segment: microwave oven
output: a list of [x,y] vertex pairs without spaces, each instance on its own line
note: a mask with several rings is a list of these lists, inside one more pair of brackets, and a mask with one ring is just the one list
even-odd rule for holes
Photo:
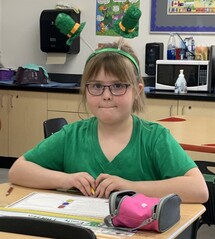
[[184,75],[187,82],[187,90],[190,91],[211,92],[210,62],[209,61],[187,60],[157,60],[156,63],[156,70],[155,89],[158,90],[172,90],[174,91],[176,81],[180,73],[180,70],[183,69],[184,71]]

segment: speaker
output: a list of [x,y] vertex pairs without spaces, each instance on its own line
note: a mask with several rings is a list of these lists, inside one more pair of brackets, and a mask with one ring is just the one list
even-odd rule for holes
[[155,75],[156,73],[156,60],[164,59],[163,58],[163,43],[147,43],[145,47],[145,73],[148,75]]
[[60,13],[64,13],[69,15],[76,22],[80,23],[80,13],[76,13],[73,9],[52,9],[48,10],[43,10],[40,16],[40,47],[41,51],[46,52],[57,52],[78,54],[80,50],[80,37],[77,37],[72,43],[69,47],[66,43],[68,37],[62,33],[60,31],[55,25],[55,20],[58,14]]

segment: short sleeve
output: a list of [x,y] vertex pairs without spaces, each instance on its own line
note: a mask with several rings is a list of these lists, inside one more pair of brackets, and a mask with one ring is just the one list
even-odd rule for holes
[[63,129],[47,138],[42,141],[37,145],[33,148],[24,154],[24,158],[25,157],[27,161],[30,161],[35,163],[41,166],[49,169],[61,171],[63,170],[63,166],[64,150],[66,136],[66,132],[64,128]]
[[156,140],[155,141],[154,149],[154,154],[153,156],[158,169],[162,179],[170,178],[183,175],[188,171],[196,166],[195,162],[191,159],[187,153],[180,145],[176,140],[171,134],[168,129],[164,128],[160,131],[160,132]]

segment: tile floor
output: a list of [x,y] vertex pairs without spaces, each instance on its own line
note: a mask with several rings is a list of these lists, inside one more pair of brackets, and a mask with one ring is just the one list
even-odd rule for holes
[[[197,239],[215,239],[215,225],[214,225],[210,227],[206,225],[202,225],[198,232]],[[8,170],[9,169],[1,168],[0,169],[0,183],[3,183],[8,182],[7,176]]]

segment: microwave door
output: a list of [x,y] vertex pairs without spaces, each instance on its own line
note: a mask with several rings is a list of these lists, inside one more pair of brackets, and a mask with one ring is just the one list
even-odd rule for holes
[[208,89],[209,69],[209,65],[203,62],[198,63],[197,61],[193,62],[189,61],[190,62],[178,61],[170,61],[170,64],[169,62],[164,60],[163,61],[159,60],[157,64],[156,79],[156,83],[155,85],[157,90],[174,90],[176,81],[180,73],[180,70],[183,69],[184,71],[185,78],[187,82],[187,89],[191,91],[207,91]]

